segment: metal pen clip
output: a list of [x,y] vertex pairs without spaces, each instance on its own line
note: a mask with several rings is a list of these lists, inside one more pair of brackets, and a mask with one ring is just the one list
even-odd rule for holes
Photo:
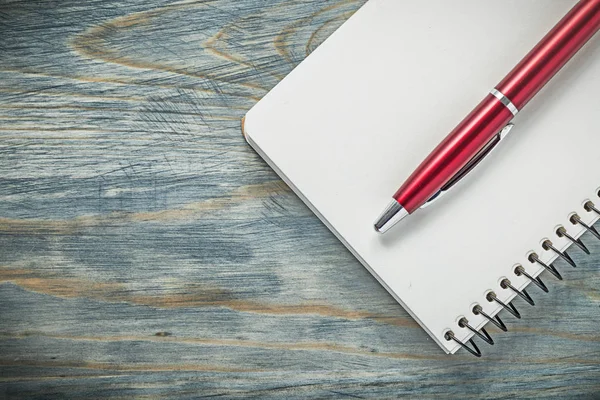
[[420,208],[422,209],[428,207],[444,195],[454,186],[467,175],[485,158],[492,153],[499,143],[505,139],[514,127],[514,123],[509,123],[485,145],[483,149],[481,150],[451,179],[434,195]]

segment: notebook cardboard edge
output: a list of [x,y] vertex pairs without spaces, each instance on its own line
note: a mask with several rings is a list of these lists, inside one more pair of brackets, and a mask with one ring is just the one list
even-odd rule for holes
[[450,351],[427,327],[410,309],[390,287],[386,283],[352,247],[318,210],[297,188],[291,181],[260,148],[252,139],[250,134],[247,129],[248,125],[247,122],[251,109],[241,120],[241,132],[243,137],[250,146],[277,174],[286,184],[303,202],[351,253],[362,265],[394,299],[419,325],[439,346],[446,354],[454,354],[460,349],[459,345],[454,346]]

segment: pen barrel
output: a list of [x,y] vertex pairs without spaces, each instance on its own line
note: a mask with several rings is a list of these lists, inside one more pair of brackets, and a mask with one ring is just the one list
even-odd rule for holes
[[456,127],[416,170],[394,196],[398,203],[410,214],[423,205],[456,175],[464,167],[514,118],[514,114],[525,106],[600,29],[600,0],[581,0],[544,38],[496,88],[505,97],[490,94]]
[[520,110],[559,72],[565,65],[600,29],[600,0],[581,0],[542,40],[510,73],[496,88],[509,99]]
[[487,145],[494,136],[500,132],[514,116],[502,102],[490,94],[449,134],[417,169],[400,189],[396,193],[394,197],[404,208],[408,213],[412,213],[422,205],[454,176],[481,150]]

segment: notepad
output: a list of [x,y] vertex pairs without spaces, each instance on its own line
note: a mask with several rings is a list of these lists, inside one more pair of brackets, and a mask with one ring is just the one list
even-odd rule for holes
[[[451,330],[460,341],[467,341],[474,333],[458,325],[460,317],[479,330],[489,321],[471,310],[477,304],[492,317],[504,309],[496,302],[490,302],[485,296],[492,290],[500,301],[528,308],[512,291],[499,285],[507,277],[515,288],[536,291],[528,278],[515,275],[514,268],[520,264],[534,278],[545,270],[528,259],[533,251],[543,263],[554,264],[566,274],[568,265],[556,259],[556,254],[541,247],[546,238],[561,252],[572,243],[555,232],[561,225],[576,239],[586,230],[569,219],[576,212],[587,225],[596,221],[597,215],[583,208],[586,200],[600,205],[600,38],[596,36],[514,120],[515,128],[509,137],[477,168],[436,204],[407,218],[385,236],[374,232],[373,223],[399,186],[442,139],[462,120],[575,4],[576,0],[423,0],[370,0],[250,111],[245,118],[244,133],[249,143],[391,294],[447,353],[455,353],[461,346],[444,336]],[[555,279],[545,272],[544,279]]]

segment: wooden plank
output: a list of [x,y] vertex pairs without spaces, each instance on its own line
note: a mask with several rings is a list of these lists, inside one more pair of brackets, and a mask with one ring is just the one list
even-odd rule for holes
[[517,302],[525,317],[511,322],[508,334],[490,329],[497,343],[480,361],[465,354],[446,356],[243,141],[238,124],[247,110],[356,10],[365,0],[240,0],[62,1],[58,3],[8,0],[0,4],[0,366],[0,397],[163,397],[194,398],[201,396],[281,398],[425,396],[476,398],[511,397],[596,397],[600,391],[599,246],[591,236],[584,237],[596,256],[573,254],[580,268],[564,270],[565,282],[550,282],[550,296],[531,291],[537,302],[535,309]]

